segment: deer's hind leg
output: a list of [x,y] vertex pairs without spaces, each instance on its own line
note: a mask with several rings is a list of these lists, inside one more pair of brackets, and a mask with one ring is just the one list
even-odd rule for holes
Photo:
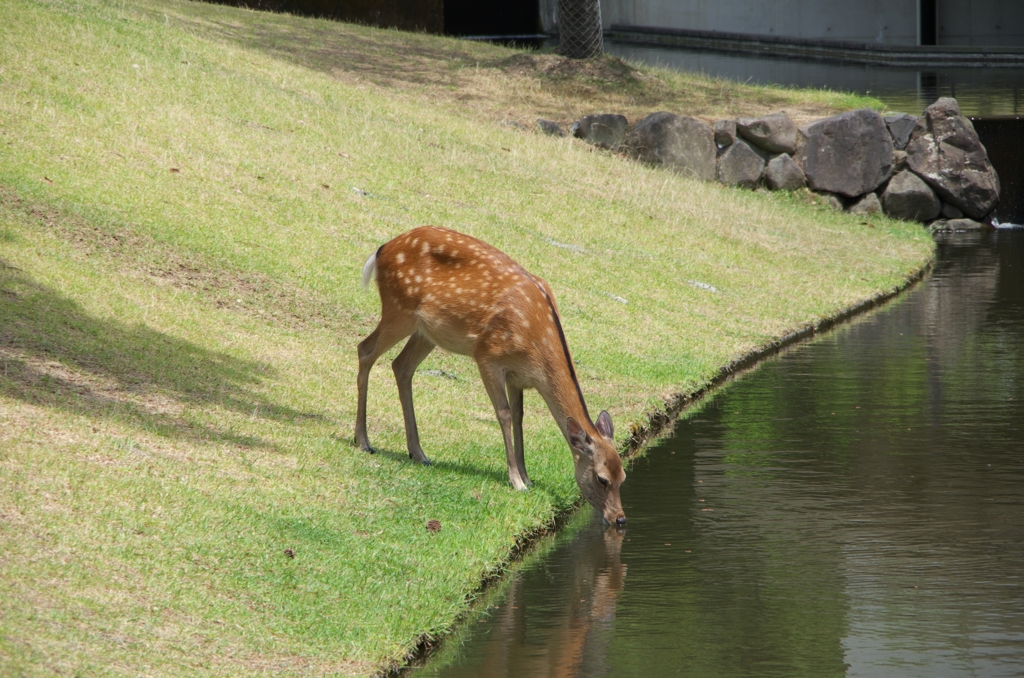
[[429,354],[436,347],[434,343],[420,332],[414,332],[397,358],[393,361],[392,365],[398,387],[399,395],[403,411],[408,451],[410,458],[429,466],[430,462],[420,446],[413,404],[412,378],[418,366]]
[[375,330],[358,345],[359,370],[357,380],[357,414],[355,428],[355,442],[363,451],[374,452],[368,440],[366,421],[366,409],[369,373],[373,365],[380,356],[415,330],[416,320],[414,316],[395,311],[389,312],[389,307],[385,304],[382,309],[382,318]]

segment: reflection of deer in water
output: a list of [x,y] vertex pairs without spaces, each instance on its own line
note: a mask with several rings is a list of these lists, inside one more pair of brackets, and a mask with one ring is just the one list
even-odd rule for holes
[[522,572],[512,582],[507,601],[497,613],[497,618],[488,640],[481,665],[473,668],[477,675],[512,678],[521,676],[553,678],[590,677],[608,675],[610,671],[606,654],[613,630],[617,595],[623,589],[627,567],[620,559],[623,534],[609,528],[601,535],[593,534],[582,550],[574,550],[572,580],[559,587],[560,599],[554,602],[550,597],[543,600],[544,612],[538,615],[535,610],[528,629],[527,616],[531,596],[526,591]]

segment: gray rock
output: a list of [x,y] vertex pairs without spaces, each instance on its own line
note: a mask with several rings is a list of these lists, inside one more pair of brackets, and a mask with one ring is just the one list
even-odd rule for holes
[[876,194],[872,192],[865,195],[849,207],[848,212],[859,215],[866,215],[882,213],[882,206]]
[[934,221],[929,225],[929,229],[933,232],[953,232],[976,231],[984,230],[991,227],[987,224],[974,220],[966,218],[958,219],[941,219]]
[[786,113],[782,112],[756,118],[741,118],[736,123],[736,130],[739,135],[759,148],[772,153],[783,153],[794,154],[797,149],[797,127]]
[[917,122],[918,118],[908,114],[903,113],[894,115],[886,116],[884,119],[891,136],[894,147],[898,150],[904,150],[908,143],[912,132]]
[[794,191],[808,182],[803,171],[787,153],[782,153],[769,160],[764,172],[764,181],[772,191]]
[[558,137],[563,137],[567,136],[566,131],[556,122],[540,118],[538,118],[536,122],[540,130],[546,134]]
[[714,123],[713,130],[715,143],[718,148],[723,149],[735,143],[737,136],[736,122],[733,120],[719,120]]
[[907,147],[907,163],[909,168],[931,185],[942,199],[972,218],[981,218],[990,212],[998,202],[1000,190],[999,178],[970,121],[961,115],[956,99],[941,98],[927,108],[924,115],[918,120]]
[[942,203],[941,216],[947,219],[959,219],[964,217],[963,212],[955,207],[947,203]]
[[911,221],[927,222],[937,217],[941,210],[941,203],[930,187],[916,175],[909,171],[903,171],[894,175],[890,181],[882,197],[882,204],[886,213],[895,218]]
[[820,120],[802,129],[807,141],[793,158],[803,170],[811,188],[817,191],[828,191],[852,197],[872,192],[891,176],[893,147],[889,133],[884,121],[878,113],[869,109],[860,109]]
[[628,122],[626,117],[618,114],[597,114],[585,116],[572,125],[570,130],[573,135],[601,148],[616,150],[621,143],[625,134]]
[[763,174],[766,164],[766,160],[763,152],[756,150],[742,140],[738,140],[722,153],[718,163],[718,179],[723,184],[748,188],[756,188]]
[[906,162],[907,155],[905,151],[901,150],[894,150],[892,163],[893,167],[893,174],[907,169]]
[[660,165],[680,173],[687,174],[706,181],[716,178],[716,150],[711,126],[695,118],[683,117],[665,112],[657,112],[646,117],[635,125],[623,141],[624,150],[633,158],[652,165]]

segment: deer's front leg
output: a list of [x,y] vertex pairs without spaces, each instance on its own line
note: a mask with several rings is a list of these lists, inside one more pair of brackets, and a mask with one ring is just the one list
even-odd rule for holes
[[516,490],[525,490],[529,487],[521,475],[516,458],[515,447],[513,435],[513,417],[509,402],[505,392],[505,379],[504,370],[490,367],[478,361],[482,381],[490,398],[503,433],[509,478],[510,482]]
[[524,393],[522,388],[507,380],[507,389],[511,415],[515,462],[520,477],[527,486],[534,485],[528,476],[525,464],[524,453],[523,421],[524,415]]
[[412,383],[412,378],[418,366],[434,348],[435,344],[422,334],[416,331],[412,336],[397,358],[392,363],[393,370],[396,378],[404,419],[409,457],[427,466],[431,463],[420,446],[413,404]]

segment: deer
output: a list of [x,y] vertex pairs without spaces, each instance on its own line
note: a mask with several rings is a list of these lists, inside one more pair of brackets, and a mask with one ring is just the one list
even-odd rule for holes
[[614,443],[612,420],[606,409],[592,422],[577,377],[552,290],[546,281],[533,275],[500,250],[480,240],[451,229],[434,226],[422,226],[402,234],[380,246],[366,261],[361,272],[364,288],[375,275],[381,303],[381,317],[377,326],[358,346],[358,395],[354,442],[362,451],[374,453],[367,434],[366,407],[370,370],[379,357],[403,339],[410,338],[392,363],[402,409],[409,458],[425,465],[431,464],[420,443],[413,403],[412,378],[419,365],[436,347],[473,358],[502,430],[509,481],[516,490],[527,490],[532,484],[525,466],[523,433],[524,389],[537,389],[568,444],[573,458],[575,479],[583,497],[600,512],[605,523],[623,527],[626,521],[620,498],[620,487],[626,476]]

